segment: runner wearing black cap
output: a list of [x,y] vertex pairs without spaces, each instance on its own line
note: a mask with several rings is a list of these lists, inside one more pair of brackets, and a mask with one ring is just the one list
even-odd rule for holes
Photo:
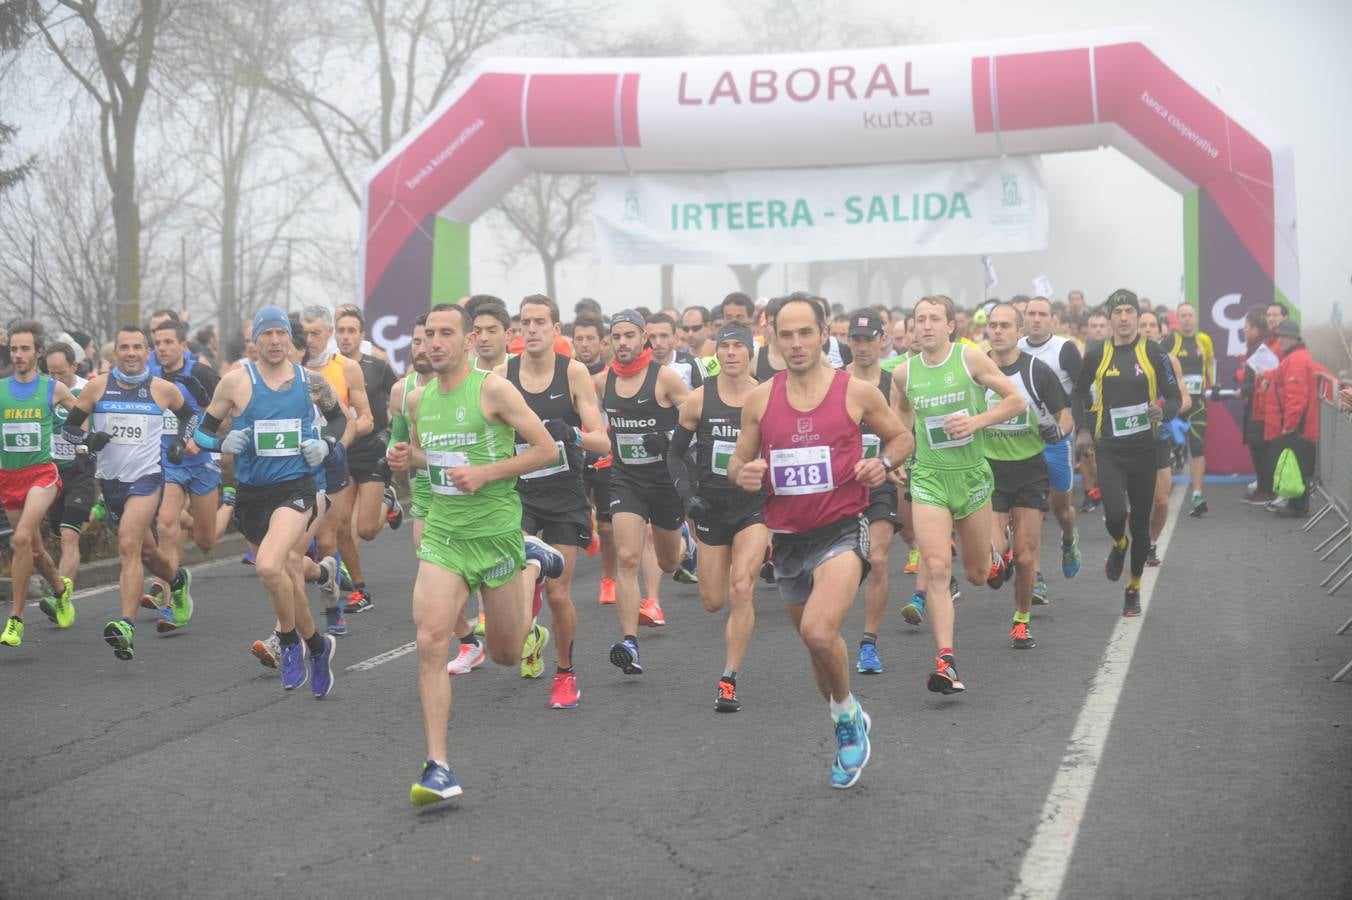
[[[680,410],[680,417],[666,458],[668,469],[688,515],[695,521],[700,550],[698,566],[701,598],[707,611],[717,612],[730,602],[730,612],[725,631],[725,667],[719,680],[715,708],[719,712],[737,712],[740,708],[735,682],[754,624],[753,594],[756,575],[762,563],[769,538],[763,519],[763,494],[742,492],[728,480],[728,463],[740,435],[742,405],[756,384],[749,370],[754,341],[750,330],[735,323],[722,328],[714,340],[720,373],[692,392]],[[696,451],[696,471],[692,479],[685,457],[693,438]]]
[[[871,488],[865,514],[870,530],[869,569],[865,590],[864,632],[859,646],[856,670],[863,674],[879,674],[884,669],[877,652],[877,643],[888,601],[890,547],[899,525],[897,484],[890,473],[889,479]],[[875,309],[865,308],[849,315],[847,336],[853,360],[844,370],[852,376],[878,387],[890,406],[892,375],[881,368],[880,361],[885,324]],[[875,458],[881,453],[882,439],[866,425],[861,424],[863,459]]]
[[1073,405],[1077,427],[1076,450],[1081,453],[1093,443],[1107,531],[1114,542],[1104,568],[1109,581],[1120,579],[1130,544],[1131,572],[1125,595],[1123,616],[1140,615],[1140,581],[1149,551],[1151,514],[1155,488],[1155,444],[1161,422],[1176,415],[1182,400],[1173,366],[1162,348],[1139,335],[1139,301],[1133,292],[1121,288],[1111,294],[1105,305],[1110,321],[1110,335],[1100,344],[1090,346],[1075,385]]

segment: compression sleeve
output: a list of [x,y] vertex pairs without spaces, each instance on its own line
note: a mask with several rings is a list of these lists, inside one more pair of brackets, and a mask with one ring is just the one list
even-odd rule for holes
[[83,445],[86,439],[86,433],[82,427],[89,415],[85,410],[75,407],[70,410],[62,430],[62,436],[66,442],[76,446]]
[[668,470],[675,488],[684,504],[688,503],[694,492],[686,459],[686,453],[691,444],[694,433],[680,424],[677,424],[665,457]]
[[340,404],[336,404],[324,412],[327,427],[325,431],[325,435],[332,438],[336,441],[342,439],[348,420]]
[[1105,346],[1102,341],[1088,347],[1075,380],[1072,401],[1072,412],[1077,430],[1093,431],[1094,424],[1090,409],[1090,392]]
[[1073,341],[1067,340],[1063,343],[1060,353],[1059,362],[1061,370],[1065,372],[1073,384],[1078,378],[1083,360],[1080,350]]
[[1182,395],[1168,354],[1156,345],[1153,361],[1157,379],[1157,389],[1160,395],[1164,400],[1163,412],[1164,420],[1175,418],[1178,414],[1182,404]]
[[220,419],[208,413],[204,412],[201,419],[192,435],[194,441],[201,449],[214,452],[219,451],[221,440],[217,434],[222,423]]

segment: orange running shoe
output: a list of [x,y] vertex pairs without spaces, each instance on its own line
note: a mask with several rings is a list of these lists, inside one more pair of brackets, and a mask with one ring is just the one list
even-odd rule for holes
[[555,675],[550,694],[549,707],[555,709],[574,709],[578,704],[580,693],[574,673],[570,672],[560,672]]
[[600,548],[599,532],[597,528],[594,516],[593,516],[590,542],[586,549],[586,555],[589,557],[595,557]]
[[908,558],[904,570],[904,574],[918,574],[918,567],[920,556],[918,549],[910,549],[908,552]]
[[599,605],[614,605],[616,601],[615,596],[615,582],[613,578],[607,578],[603,577],[600,582],[600,591],[598,601]]
[[639,624],[651,627],[660,627],[666,624],[662,609],[657,601],[645,598],[641,602],[639,613]]
[[1036,644],[1032,637],[1027,624],[1019,622],[1015,622],[1009,635],[1012,648],[1017,649],[1030,649],[1036,647]]

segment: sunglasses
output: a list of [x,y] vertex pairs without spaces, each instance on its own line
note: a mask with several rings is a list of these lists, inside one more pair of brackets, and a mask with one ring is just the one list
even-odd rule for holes
[[681,330],[686,333],[693,333],[702,330],[705,326],[703,324],[694,326],[686,325],[682,325]]

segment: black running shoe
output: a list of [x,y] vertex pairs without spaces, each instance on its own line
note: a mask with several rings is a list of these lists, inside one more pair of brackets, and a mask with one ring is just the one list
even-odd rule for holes
[[1123,612],[1124,617],[1133,617],[1141,615],[1140,593],[1139,589],[1127,588],[1125,592],[1125,596]]
[[760,575],[763,581],[771,585],[776,585],[774,573],[773,561],[767,560],[762,564]]
[[952,600],[957,602],[961,597],[961,590],[960,585],[955,576],[950,576],[950,595]]
[[1017,649],[1031,649],[1036,647],[1036,643],[1033,639],[1026,623],[1015,622],[1009,635],[1012,648]]
[[1206,514],[1209,510],[1208,506],[1204,499],[1198,497],[1193,500],[1192,508],[1189,513],[1189,517],[1195,517],[1199,518]]
[[1161,565],[1161,561],[1157,554],[1157,546],[1153,542],[1150,546],[1149,552],[1145,564],[1150,567],[1157,567]]
[[736,712],[740,710],[740,702],[736,695],[735,682],[729,678],[721,677],[718,683],[718,694],[715,707],[717,712],[726,713]]
[[928,676],[927,687],[928,691],[946,694],[951,694],[965,691],[965,686],[959,677],[955,667],[955,658],[949,654],[945,654],[936,658],[936,669]]
[[1115,546],[1111,548],[1105,564],[1105,574],[1108,580],[1114,582],[1119,580],[1123,571],[1127,554],[1127,547],[1119,549]]

